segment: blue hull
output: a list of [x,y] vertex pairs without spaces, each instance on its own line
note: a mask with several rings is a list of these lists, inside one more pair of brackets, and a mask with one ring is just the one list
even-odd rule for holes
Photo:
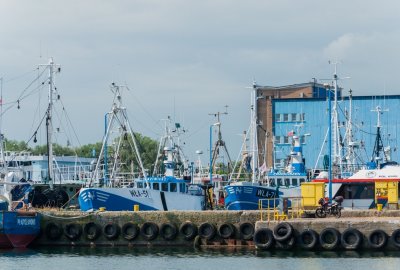
[[260,199],[263,199],[262,206],[264,209],[269,207],[270,208],[277,207],[279,202],[279,198],[280,192],[275,189],[271,187],[247,185],[229,185],[224,188],[227,194],[225,198],[225,208],[228,210],[259,210],[259,205]]

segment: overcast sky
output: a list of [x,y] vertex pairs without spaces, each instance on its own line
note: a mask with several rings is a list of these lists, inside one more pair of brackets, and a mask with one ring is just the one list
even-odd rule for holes
[[[110,83],[127,84],[131,91],[125,95],[125,101],[135,130],[156,140],[162,133],[160,119],[172,116],[189,130],[185,138],[187,155],[195,157],[194,150],[201,149],[207,156],[210,124],[216,121],[207,114],[224,111],[227,104],[229,114],[222,119],[222,131],[232,156],[237,156],[241,143],[240,133],[249,126],[250,87],[254,78],[261,85],[276,86],[307,82],[332,76],[333,66],[328,64],[328,59],[342,62],[338,67],[339,75],[352,77],[341,82],[346,92],[351,88],[355,95],[398,94],[400,49],[400,2],[359,0],[347,1],[223,0],[168,0],[58,1],[54,0],[30,1],[0,0],[0,75],[3,79],[3,102],[14,101],[34,77],[30,72],[40,64],[47,63],[49,56],[63,68],[56,81],[64,105],[82,144],[100,141],[103,133],[103,115],[110,109],[112,97],[109,87]],[[21,102],[19,111],[16,106],[3,115],[2,132],[9,138],[27,141],[38,123],[37,117],[38,95]],[[46,92],[42,92],[41,107],[44,107]]]

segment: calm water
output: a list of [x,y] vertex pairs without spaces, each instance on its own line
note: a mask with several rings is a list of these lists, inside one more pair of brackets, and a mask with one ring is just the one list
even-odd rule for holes
[[117,269],[142,269],[151,270],[155,269],[216,270],[232,270],[236,269],[247,270],[253,269],[296,270],[337,270],[355,269],[370,270],[378,269],[383,270],[400,270],[400,252],[342,252],[338,253],[334,252],[261,252],[253,250],[208,250],[157,248],[142,248],[138,249],[128,248],[79,248],[61,247],[63,248],[15,250],[0,250],[0,269],[11,270],[15,269],[44,270],[50,269],[59,270],[65,269],[74,270],[83,269],[106,270]]

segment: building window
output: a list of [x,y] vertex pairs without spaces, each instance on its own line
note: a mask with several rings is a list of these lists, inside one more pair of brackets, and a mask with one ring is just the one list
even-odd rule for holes
[[283,136],[284,140],[283,144],[284,143],[285,144],[289,144],[289,137],[287,136]]
[[300,120],[301,122],[305,121],[305,113],[298,114],[300,115]]
[[283,120],[284,122],[288,122],[289,120],[289,114],[285,114],[287,113],[283,114]]
[[275,114],[275,121],[277,122],[281,122],[281,114]]
[[300,137],[300,142],[301,144],[305,144],[306,143],[305,140],[305,136],[303,135],[301,136]]
[[291,120],[292,122],[296,122],[297,120],[297,114],[296,113],[292,113],[291,116],[292,119]]
[[275,144],[280,144],[281,142],[281,136],[275,136]]

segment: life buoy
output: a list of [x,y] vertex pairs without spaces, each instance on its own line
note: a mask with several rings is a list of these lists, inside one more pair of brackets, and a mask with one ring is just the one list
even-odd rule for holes
[[254,235],[254,225],[252,223],[248,222],[244,222],[240,224],[239,229],[241,237],[244,240],[252,240]]
[[198,232],[200,237],[209,240],[213,239],[216,233],[216,229],[215,225],[207,222],[203,223],[199,226],[199,232]]
[[293,233],[293,229],[292,225],[286,222],[283,222],[276,225],[273,230],[273,235],[276,241],[281,242],[283,242],[287,240],[291,237]]
[[197,232],[198,234],[198,229],[196,225],[191,222],[184,222],[180,227],[179,232],[184,235],[185,240],[192,240],[195,236],[196,238]]
[[175,224],[169,223],[163,223],[160,228],[160,235],[166,240],[170,241],[175,239],[177,235],[177,228]]
[[340,242],[340,234],[338,230],[334,228],[324,228],[326,229],[322,230],[319,236],[320,243],[323,248],[327,250],[332,250],[336,248],[337,248]]
[[67,238],[71,240],[78,240],[82,233],[82,229],[81,225],[74,223],[70,223],[65,226],[65,230],[64,233]]
[[379,249],[384,247],[386,245],[388,236],[387,235],[383,230],[381,230],[377,229],[379,230],[375,230],[369,235],[368,240],[369,246],[375,249]]
[[125,223],[122,228],[122,234],[124,239],[129,240],[129,241],[134,239],[138,236],[140,231],[139,227],[136,223],[128,222],[129,223]]
[[227,239],[233,237],[235,233],[235,227],[230,223],[224,223],[220,225],[219,224],[218,231],[219,236],[225,239]]
[[151,240],[155,239],[158,235],[159,231],[159,229],[158,225],[152,222],[145,222],[141,227],[140,232],[143,237],[147,240]]
[[354,228],[348,228],[342,233],[341,238],[341,243],[344,248],[348,250],[354,250],[358,249],[362,242],[363,238],[363,237],[360,231]]
[[391,241],[395,247],[400,248],[400,229],[396,229],[391,235],[390,240],[391,238]]
[[314,248],[317,245],[318,241],[318,235],[315,230],[310,229],[306,229],[301,232],[298,238],[298,243],[301,248],[306,250],[310,250]]
[[93,222],[88,222],[84,227],[84,234],[85,234],[87,239],[90,240],[95,240],[101,235],[101,231],[100,226]]
[[108,223],[110,224],[106,224],[103,229],[103,232],[106,238],[110,240],[116,239],[119,236],[120,232],[120,228],[117,224],[113,223]]
[[62,227],[54,223],[51,222],[46,225],[45,230],[46,237],[51,240],[58,240],[62,235],[63,231]]
[[292,236],[292,237],[284,241],[276,241],[276,247],[279,249],[287,250],[291,249],[295,246],[296,240],[296,238]]
[[262,228],[258,230],[254,233],[254,235],[253,240],[256,247],[257,248],[264,250],[267,250],[272,247],[275,241],[273,236],[273,232],[270,229],[266,228]]

